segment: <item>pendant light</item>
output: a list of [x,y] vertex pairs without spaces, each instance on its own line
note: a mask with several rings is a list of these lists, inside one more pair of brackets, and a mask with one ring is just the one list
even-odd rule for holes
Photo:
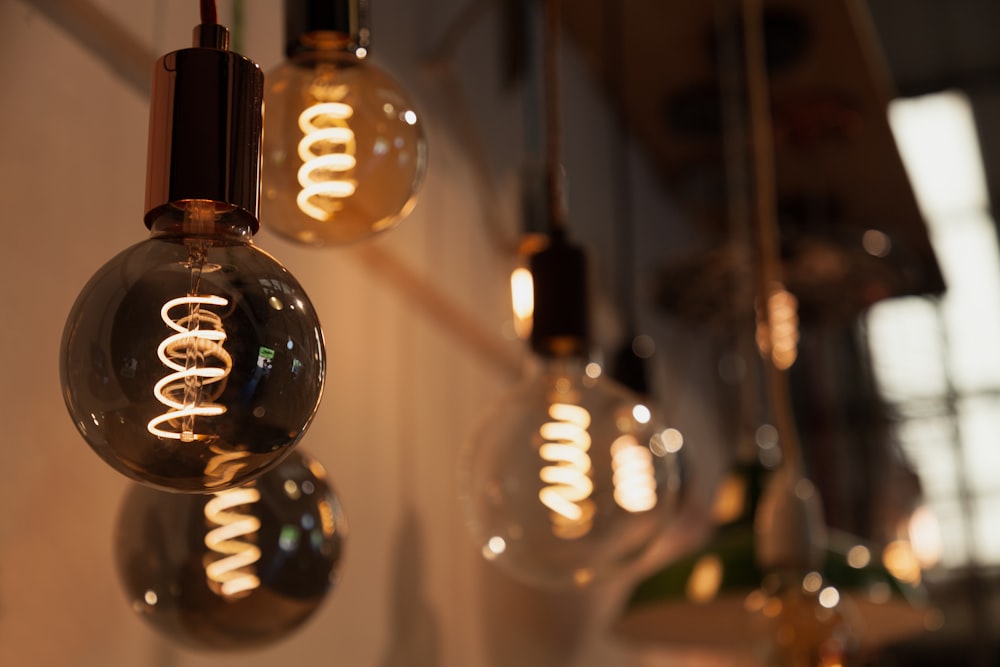
[[299,447],[275,467],[246,485],[210,494],[176,494],[133,484],[123,499],[117,520],[114,553],[117,572],[131,607],[145,622],[172,642],[191,649],[217,651],[242,651],[265,647],[288,637],[312,617],[339,578],[348,531],[346,516],[324,467]]
[[166,54],[155,63],[152,89],[145,216],[151,237],[119,253],[95,274],[80,293],[68,317],[61,346],[61,378],[65,402],[76,427],[93,450],[113,468],[136,481],[172,491],[195,492],[218,491],[238,486],[279,463],[298,441],[313,418],[321,397],[325,374],[324,334],[305,290],[281,263],[251,243],[257,229],[263,77],[255,62],[228,50],[228,31],[216,23],[214,3],[202,1],[202,23],[194,29],[194,47]]
[[408,94],[392,77],[369,61],[368,0],[283,0],[287,60],[268,73],[265,93],[266,127],[264,145],[262,217],[268,228],[291,240],[313,246],[340,245],[354,242],[392,228],[411,212],[425,172],[427,150],[422,125]]
[[489,412],[463,448],[460,464],[460,495],[470,532],[485,558],[513,578],[532,586],[551,589],[581,587],[612,577],[637,560],[674,515],[679,491],[677,456],[680,446],[649,406],[636,395],[603,375],[596,364],[588,364],[589,326],[586,256],[568,239],[558,168],[555,49],[558,30],[558,4],[552,0],[546,3],[548,166],[546,177],[550,226],[547,246],[529,256],[534,309],[529,345],[536,356],[536,370]]
[[[738,511],[720,515],[716,532],[707,544],[642,581],[634,590],[615,629],[621,635],[637,641],[745,652],[754,648],[764,664],[790,667],[852,664],[860,646],[877,647],[922,630],[925,611],[915,604],[914,591],[873,560],[862,540],[826,528],[818,492],[805,473],[786,373],[796,358],[798,327],[795,298],[782,285],[776,213],[766,73],[759,0],[739,0],[724,4],[740,11],[721,15],[721,26],[742,27],[719,44],[744,45],[745,85],[724,86],[724,92],[747,91],[750,140],[733,142],[736,146],[752,145],[753,201],[741,208],[745,188],[735,188],[733,208],[753,220],[746,232],[734,224],[734,233],[754,250],[756,274],[754,278],[756,355],[761,371],[758,404],[762,412],[749,450],[718,490],[716,508],[728,497],[739,497]],[[778,453],[781,461],[773,471],[762,464],[762,452],[770,464]],[[742,183],[742,159],[736,161],[734,182]]]

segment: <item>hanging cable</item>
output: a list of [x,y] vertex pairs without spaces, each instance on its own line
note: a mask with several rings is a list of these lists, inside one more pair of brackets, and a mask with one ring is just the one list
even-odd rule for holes
[[561,233],[565,231],[566,213],[563,201],[563,181],[561,173],[561,128],[559,53],[560,11],[560,0],[546,0],[545,5],[544,45],[543,58],[544,74],[543,89],[545,108],[546,187],[548,202],[549,222],[552,233]]
[[204,24],[214,25],[218,23],[217,16],[217,9],[215,0],[201,0],[200,5],[201,23]]
[[765,53],[763,13],[761,0],[743,0],[743,7],[750,141],[753,157],[754,201],[753,230],[756,255],[756,301],[758,325],[758,344],[766,358],[765,379],[768,386],[771,410],[780,433],[785,434],[782,444],[782,454],[791,468],[801,470],[802,454],[794,434],[796,429],[786,371],[788,366],[774,352],[776,347],[787,347],[790,343],[780,336],[792,327],[797,328],[794,297],[784,289],[782,281],[782,265],[777,217],[773,130],[769,100],[769,85]]

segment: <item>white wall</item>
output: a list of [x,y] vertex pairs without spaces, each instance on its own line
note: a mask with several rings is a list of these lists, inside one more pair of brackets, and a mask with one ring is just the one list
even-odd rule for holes
[[[316,251],[291,245],[263,231],[256,242],[281,260],[306,287],[324,324],[329,362],[327,387],[318,416],[301,445],[327,465],[350,517],[351,533],[342,581],[303,630],[273,648],[240,657],[198,655],[172,647],[131,613],[118,582],[111,555],[111,533],[127,482],[95,457],[74,429],[60,395],[57,355],[65,317],[80,288],[97,268],[121,249],[146,237],[142,222],[148,101],[25,0],[0,0],[0,284],[4,285],[0,347],[4,352],[0,393],[0,663],[6,667],[73,667],[328,664],[356,667],[628,666],[653,663],[616,643],[603,629],[623,590],[620,585],[582,596],[551,596],[523,589],[485,566],[465,536],[455,499],[455,453],[479,416],[514,378],[509,361],[521,355],[522,345],[504,338],[510,250],[495,241],[496,224],[509,243],[518,229],[516,185],[522,156],[523,103],[517,91],[501,91],[498,80],[499,15],[491,8],[472,24],[443,67],[430,67],[425,58],[466,3],[456,0],[374,0],[374,58],[398,77],[419,101],[429,133],[431,167],[418,206],[406,223],[365,247]],[[564,66],[566,94],[576,100],[566,126],[572,224],[585,243],[606,247],[613,241],[613,197],[603,190],[614,129],[600,98],[570,53]],[[94,3],[132,30],[156,55],[187,46],[198,12],[194,0],[99,0]],[[485,355],[372,267],[371,249],[400,260],[500,352]],[[267,70],[280,59],[280,2],[248,0],[243,51]],[[669,207],[647,191],[638,215],[661,216],[670,230]],[[220,1],[220,16],[226,22],[230,4]],[[613,266],[606,257],[600,270],[608,277]]]

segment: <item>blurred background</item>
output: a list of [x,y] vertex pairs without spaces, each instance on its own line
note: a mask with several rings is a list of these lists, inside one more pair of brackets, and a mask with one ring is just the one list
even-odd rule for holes
[[[720,2],[577,0],[563,3],[559,44],[562,150],[570,231],[590,251],[595,360],[605,363],[639,333],[656,349],[644,359],[653,400],[685,440],[686,485],[683,510],[650,552],[620,579],[583,591],[547,594],[511,581],[486,563],[465,532],[455,482],[459,450],[492,405],[521,377],[529,358],[510,314],[509,275],[532,217],[543,149],[539,4],[528,0],[371,0],[372,59],[411,92],[427,133],[430,161],[415,209],[396,229],[352,246],[316,249],[294,244],[263,228],[254,240],[295,274],[313,300],[325,332],[329,373],[320,410],[300,446],[324,463],[351,523],[342,576],[314,617],[287,640],[259,651],[229,655],[179,649],[147,626],[129,607],[114,566],[112,536],[129,483],[94,456],[76,431],[60,396],[58,354],[65,318],[84,283],[110,256],[148,236],[143,221],[151,60],[189,45],[198,3],[161,0],[0,0],[0,202],[7,309],[0,335],[6,353],[1,390],[4,459],[0,471],[0,664],[15,666],[273,664],[277,661],[360,666],[625,666],[751,664],[726,638],[740,625],[718,622],[699,645],[674,642],[668,595],[643,585],[713,537],[716,493],[736,463],[762,459],[746,421],[746,322],[752,321],[752,279],[739,224],[741,195],[728,134],[742,94],[725,46],[735,47]],[[799,350],[789,381],[808,474],[821,493],[827,527],[880,555],[903,539],[914,567],[892,570],[914,591],[896,631],[868,647],[863,660],[872,665],[995,665],[1000,657],[996,568],[1000,561],[1000,394],[1000,264],[991,201],[1000,190],[1000,50],[995,39],[1000,6],[990,0],[768,0],[763,6],[777,218],[786,285],[799,303]],[[232,47],[269,71],[283,60],[282,4],[268,0],[219,0],[219,20],[233,31]],[[895,607],[874,612],[891,627]]]

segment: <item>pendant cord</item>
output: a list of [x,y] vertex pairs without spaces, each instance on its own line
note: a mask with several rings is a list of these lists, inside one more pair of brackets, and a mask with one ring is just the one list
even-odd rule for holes
[[766,340],[765,378],[770,400],[770,409],[781,437],[782,456],[787,465],[801,474],[803,464],[792,405],[787,371],[779,369],[771,355],[774,345],[770,298],[778,290],[782,289],[782,265],[777,217],[773,126],[769,98],[769,84],[765,52],[762,0],[743,0],[744,34],[751,142],[753,156],[754,202],[753,228],[756,254],[756,304],[758,324],[758,335],[762,333]]
[[544,74],[545,125],[546,133],[545,140],[546,162],[545,172],[550,231],[555,234],[565,233],[566,220],[561,163],[560,84],[559,57],[560,0],[545,0],[544,53]]
[[215,0],[201,0],[200,5],[201,23],[203,24],[214,25],[218,23],[217,14],[217,9]]

